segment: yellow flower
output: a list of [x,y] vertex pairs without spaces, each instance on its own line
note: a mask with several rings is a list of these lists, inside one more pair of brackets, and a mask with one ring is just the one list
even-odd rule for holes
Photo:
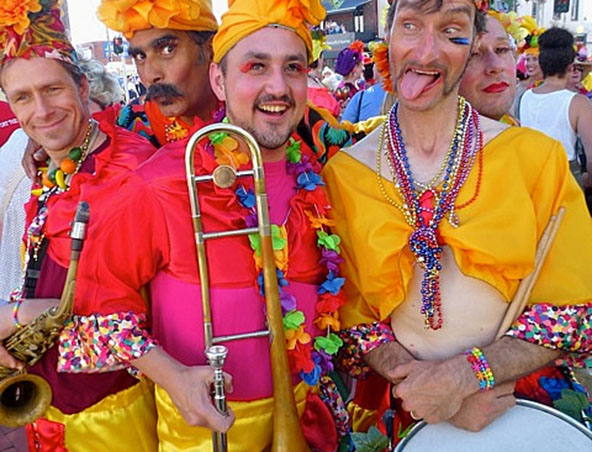
[[287,346],[289,350],[293,350],[296,346],[297,343],[306,344],[311,341],[311,336],[304,331],[304,327],[300,325],[297,329],[287,330],[285,334],[286,334]]
[[3,0],[0,4],[0,27],[13,27],[16,33],[17,33],[21,36],[31,23],[27,14],[41,11],[42,7],[38,0]]
[[238,168],[250,161],[250,156],[239,148],[238,142],[231,137],[225,137],[222,142],[214,145],[216,161],[219,164],[229,165],[235,168]]

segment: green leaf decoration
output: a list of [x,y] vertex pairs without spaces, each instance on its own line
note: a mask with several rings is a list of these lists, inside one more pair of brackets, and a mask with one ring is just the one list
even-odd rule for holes
[[261,242],[260,237],[258,233],[253,233],[248,236],[251,248],[254,250],[257,256],[261,256]]
[[210,135],[210,140],[213,146],[214,145],[221,144],[226,137],[229,135],[225,132],[216,132],[211,134]]
[[305,317],[302,311],[293,310],[287,313],[286,314],[283,319],[284,329],[289,330],[297,329],[301,325],[305,322]]
[[397,437],[398,439],[402,439],[406,437],[409,433],[412,428],[417,424],[415,423],[413,423],[409,425],[405,430],[401,431],[401,424],[399,424],[398,428]]
[[571,389],[562,389],[560,398],[553,401],[553,406],[557,409],[575,419],[580,421],[582,417],[582,411],[588,408],[591,404],[583,393],[577,392]]
[[272,224],[271,229],[272,247],[274,251],[282,250],[287,244],[287,240],[281,236],[281,231],[278,225]]
[[222,121],[222,123],[224,123],[229,124],[230,122],[229,118],[226,116],[225,116]]
[[300,162],[301,158],[300,142],[290,138],[290,140],[286,150],[286,154],[288,162],[292,163],[296,163]]
[[330,250],[340,253],[340,249],[339,245],[341,241],[340,237],[335,234],[329,234],[321,230],[317,230],[318,241],[317,241],[318,245],[323,246]]
[[375,426],[371,426],[367,433],[361,433],[355,432],[351,434],[352,439],[356,452],[379,452],[388,447],[389,445],[389,439],[379,431]]
[[322,350],[331,355],[335,355],[343,344],[343,342],[335,333],[331,333],[327,336],[319,336],[315,338],[314,344],[314,348],[318,351]]

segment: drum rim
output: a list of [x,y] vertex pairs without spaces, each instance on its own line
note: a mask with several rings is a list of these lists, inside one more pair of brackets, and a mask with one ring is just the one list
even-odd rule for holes
[[[562,412],[556,409],[540,403],[524,399],[516,399],[516,406],[525,406],[549,413],[565,421],[576,428],[592,441],[592,431],[588,429],[582,424],[573,418]],[[396,452],[407,443],[424,427],[428,424],[422,420],[416,423],[403,440],[398,443],[394,450]]]

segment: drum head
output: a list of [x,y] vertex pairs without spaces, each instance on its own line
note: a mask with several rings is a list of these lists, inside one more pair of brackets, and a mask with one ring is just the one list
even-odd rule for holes
[[570,417],[552,408],[530,401],[518,400],[517,405],[480,432],[474,433],[459,429],[446,422],[434,424],[419,423],[413,427],[405,439],[401,441],[395,449],[396,452],[425,452],[429,451],[448,452],[488,452],[492,451],[515,452],[592,452],[592,432]]

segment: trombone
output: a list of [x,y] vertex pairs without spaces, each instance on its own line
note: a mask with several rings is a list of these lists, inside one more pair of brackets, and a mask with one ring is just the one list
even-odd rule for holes
[[[217,408],[222,414],[226,413],[222,368],[226,354],[226,348],[217,344],[229,341],[250,338],[269,336],[273,387],[273,427],[272,452],[311,452],[301,430],[295,402],[286,346],[281,307],[271,240],[271,228],[261,151],[256,141],[249,133],[234,125],[220,123],[206,126],[195,133],[188,142],[185,154],[185,164],[200,277],[205,345],[212,366],[215,370],[214,399]],[[260,236],[266,308],[268,330],[214,337],[212,322],[206,248],[205,240],[252,234],[256,232]],[[257,227],[226,231],[204,232],[197,185],[206,182],[212,182],[220,188],[230,188],[240,177],[253,177],[258,223]],[[252,169],[239,171],[228,165],[219,165],[212,174],[195,176],[194,155],[197,144],[209,134],[223,132],[235,135],[247,145],[251,155]],[[213,452],[225,452],[227,448],[226,434],[213,432]]]

